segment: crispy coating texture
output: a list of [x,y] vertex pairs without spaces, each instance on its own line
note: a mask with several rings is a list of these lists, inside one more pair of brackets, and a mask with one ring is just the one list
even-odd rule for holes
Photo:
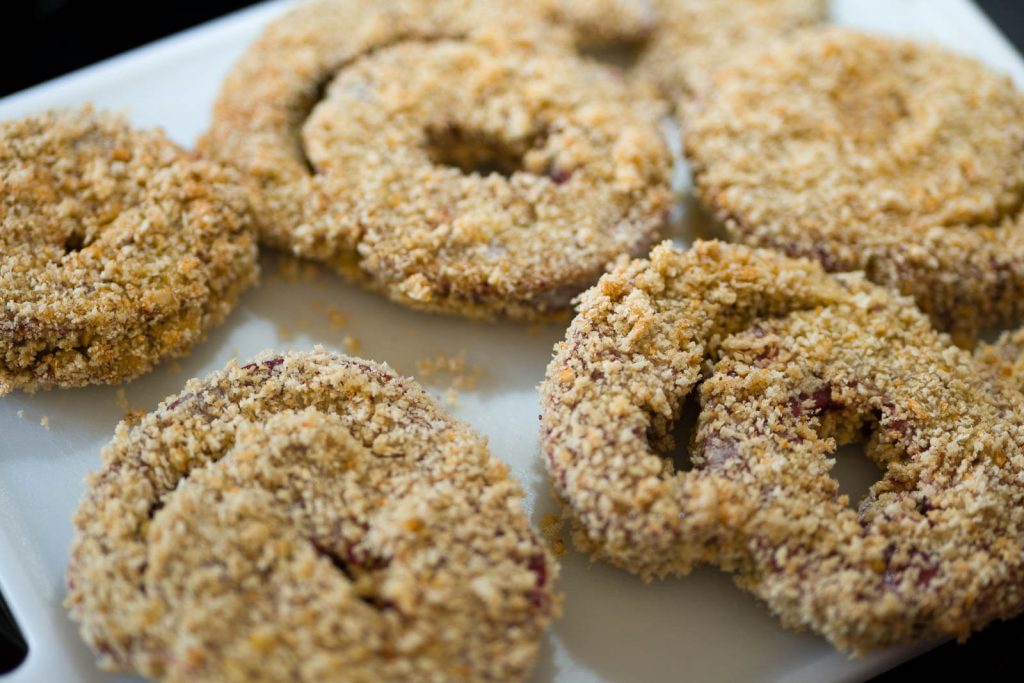
[[199,148],[244,170],[260,190],[259,220],[262,240],[274,247],[290,250],[294,230],[316,231],[329,241],[353,246],[359,237],[330,210],[331,199],[320,187],[320,179],[312,174],[301,143],[301,126],[338,70],[368,52],[406,40],[435,39],[472,33],[474,25],[492,25],[486,3],[472,0],[388,0],[382,2],[319,0],[302,4],[270,24],[228,73],[215,103],[210,130],[198,141]]
[[1008,325],[1024,312],[1024,97],[1007,78],[972,60],[939,48],[837,28],[804,33],[799,39],[723,69],[684,115],[685,143],[700,200],[723,222],[732,239],[817,259],[831,271],[865,270],[871,280],[912,296],[940,329],[950,331],[959,343],[969,345],[983,327]]
[[539,640],[559,601],[553,590],[558,565],[530,526],[522,505],[522,490],[508,475],[507,467],[491,456],[483,438],[447,415],[418,385],[384,366],[319,350],[310,353],[268,354],[195,381],[132,427],[122,423],[104,454],[104,467],[91,477],[78,514],[68,573],[68,607],[105,668],[135,671],[163,681],[411,681],[500,681],[524,679],[537,656]]
[[[593,282],[618,254],[646,252],[663,225],[670,205],[670,158],[657,127],[627,104],[620,85],[599,68],[587,66],[570,56],[506,50],[499,53],[467,42],[441,41],[429,43],[407,42],[374,53],[341,70],[302,128],[306,153],[336,207],[346,207],[342,220],[358,238],[359,269],[364,276],[394,299],[413,306],[480,316],[497,312],[521,319],[565,308],[573,295]],[[315,232],[296,233],[292,245],[299,254],[344,266],[354,246],[325,243]]]
[[[584,550],[645,577],[686,573],[702,562],[733,572],[737,584],[764,600],[787,627],[817,631],[842,650],[861,651],[947,633],[963,638],[994,619],[1014,616],[1024,609],[1024,401],[1018,388],[990,377],[969,353],[952,345],[908,299],[898,297],[856,275],[827,276],[816,263],[743,247],[699,242],[687,253],[659,245],[648,259],[624,263],[582,296],[578,313],[549,367],[542,389],[542,447],[555,490],[573,524],[575,541]],[[836,446],[860,440],[884,474],[855,510],[829,474]],[[672,431],[687,396],[699,391],[700,409],[691,447],[692,470],[676,471],[671,459]]]
[[994,343],[980,343],[975,352],[976,358],[982,366],[999,381],[1008,383],[1024,393],[1024,328],[1013,331],[1004,332]]
[[[216,104],[213,125],[199,145],[216,157],[240,167],[261,189],[260,229],[265,243],[329,264],[345,275],[412,307],[477,317],[544,318],[567,308],[572,296],[593,282],[616,255],[647,250],[670,210],[670,156],[649,108],[634,106],[627,89],[609,70],[581,63],[567,51],[537,47],[538,13],[518,9],[516,4],[459,1],[361,3],[336,0],[304,5],[272,24],[229,74]],[[554,29],[552,42],[564,46],[570,42]]]
[[692,96],[714,71],[747,52],[763,49],[765,45],[803,28],[820,23],[826,18],[826,1],[817,0],[537,0],[519,4],[523,12],[538,12],[543,23],[562,30],[573,47],[584,55],[616,65],[637,96],[661,98],[672,104]]
[[[536,12],[541,22],[565,29],[572,44],[581,49],[598,49],[621,44],[637,44],[647,40],[657,30],[661,16],[659,9],[660,0],[533,0],[529,2],[517,2],[521,12]],[[512,4],[516,0],[506,0]]]
[[826,18],[826,3],[822,0],[653,0],[658,17],[648,38],[641,45],[636,62],[629,75],[633,81],[653,83],[659,91],[671,104],[690,97],[698,91],[713,72],[748,52],[762,50],[766,44],[788,36],[797,30],[820,23]]
[[0,396],[18,387],[25,390],[127,381],[145,372],[165,358],[183,355],[231,311],[240,293],[257,279],[256,249],[246,192],[235,174],[181,150],[158,131],[135,131],[120,117],[87,109],[56,112],[0,123],[0,289],[4,294],[0,317]]

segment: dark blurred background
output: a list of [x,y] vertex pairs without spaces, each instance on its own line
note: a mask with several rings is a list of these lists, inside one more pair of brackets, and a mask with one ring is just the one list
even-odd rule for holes
[[[242,0],[178,0],[174,2],[140,2],[136,0],[13,0],[3,3],[4,33],[0,48],[0,95],[10,93],[103,59],[253,3]],[[1020,0],[979,0],[979,4],[1019,46],[1024,39],[1024,3]]]
[[[117,0],[15,0],[3,4],[5,30],[0,47],[0,96],[20,90],[253,3],[237,0],[181,0],[158,3]],[[974,636],[965,646],[947,645],[877,678],[877,683],[892,683],[905,678],[918,680],[985,679],[991,683],[1018,681],[1022,678],[1018,647],[1024,646],[1024,617],[1011,622],[997,624]],[[1020,50],[1024,52],[1024,0],[977,0],[979,4]],[[25,646],[0,596],[0,673],[12,669],[24,657]]]

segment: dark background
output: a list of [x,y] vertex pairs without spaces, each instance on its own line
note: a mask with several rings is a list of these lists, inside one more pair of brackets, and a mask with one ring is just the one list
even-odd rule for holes
[[[8,2],[3,10],[5,30],[0,47],[0,96],[16,91],[245,6],[252,3],[237,0],[215,1],[182,0],[159,3],[106,0],[35,0]],[[962,646],[951,644],[910,662],[876,679],[879,683],[894,683],[903,678],[933,680],[984,678],[993,683],[1022,680],[1019,647],[1024,646],[1024,616],[1011,622],[995,624]],[[979,4],[1020,50],[1024,52],[1024,3],[1019,0],[977,0]],[[10,621],[0,596],[0,672],[8,670],[24,657],[24,645]],[[154,10],[156,4],[162,4],[164,9]]]

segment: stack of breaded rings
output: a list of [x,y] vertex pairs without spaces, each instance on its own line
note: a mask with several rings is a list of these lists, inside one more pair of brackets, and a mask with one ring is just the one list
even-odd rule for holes
[[[1024,96],[1005,76],[946,49],[829,26],[820,0],[534,0],[313,0],[274,20],[227,74],[209,126],[193,151],[90,107],[0,123],[0,393],[126,382],[197,345],[257,279],[258,244],[318,263],[407,307],[474,318],[555,322],[576,311],[540,385],[542,459],[578,549],[648,580],[710,564],[730,573],[790,628],[812,630],[851,654],[937,636],[959,637],[1024,612],[1024,332],[1008,331],[1024,316]],[[311,352],[271,351],[188,384],[153,412],[121,425],[85,489],[67,574],[68,608],[104,667],[167,681],[513,681],[530,675],[547,625],[559,614],[558,562],[523,510],[523,490],[479,435],[386,365],[318,349]],[[697,198],[733,243],[701,240],[683,250],[665,239],[675,204],[667,125],[680,128]],[[884,475],[854,507],[830,472],[837,446],[859,442]],[[686,469],[670,457],[689,396],[698,405]]]

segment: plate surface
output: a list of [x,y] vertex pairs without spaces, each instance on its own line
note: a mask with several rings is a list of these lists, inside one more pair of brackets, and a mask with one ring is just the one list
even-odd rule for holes
[[[274,257],[263,258],[263,285],[245,295],[233,315],[187,358],[165,366],[122,389],[102,388],[10,395],[0,401],[0,585],[31,647],[24,664],[0,682],[137,680],[100,673],[63,609],[63,575],[72,528],[70,518],[82,492],[84,474],[100,465],[99,453],[128,406],[149,411],[188,380],[220,368],[232,357],[244,359],[264,349],[307,349],[319,343],[342,351],[346,335],[359,340],[363,356],[388,363],[404,374],[416,374],[416,360],[464,352],[467,366],[482,369],[475,391],[462,391],[453,412],[489,437],[493,453],[508,463],[525,488],[534,522],[554,510],[538,453],[536,384],[541,380],[554,343],[562,337],[564,325],[532,329],[508,324],[484,324],[408,311],[319,271],[284,277]],[[851,661],[818,637],[784,631],[759,602],[734,587],[727,575],[706,568],[688,577],[647,584],[571,550],[564,558],[560,588],[566,595],[564,615],[549,634],[533,681],[643,683],[683,679],[694,681],[861,681],[929,647],[894,649]],[[0,101],[0,119],[92,101],[100,107],[124,110],[139,127],[163,126],[172,138],[188,146],[205,127],[221,77],[265,23],[290,3],[272,2],[235,14]],[[841,0],[831,7],[834,20],[880,31],[934,40],[979,57],[1024,85],[1024,61],[968,0]],[[863,492],[878,474],[855,453],[839,453],[838,476],[851,491]],[[683,245],[707,228],[703,218],[688,204],[671,237]],[[339,327],[329,310],[343,311],[349,322]]]

